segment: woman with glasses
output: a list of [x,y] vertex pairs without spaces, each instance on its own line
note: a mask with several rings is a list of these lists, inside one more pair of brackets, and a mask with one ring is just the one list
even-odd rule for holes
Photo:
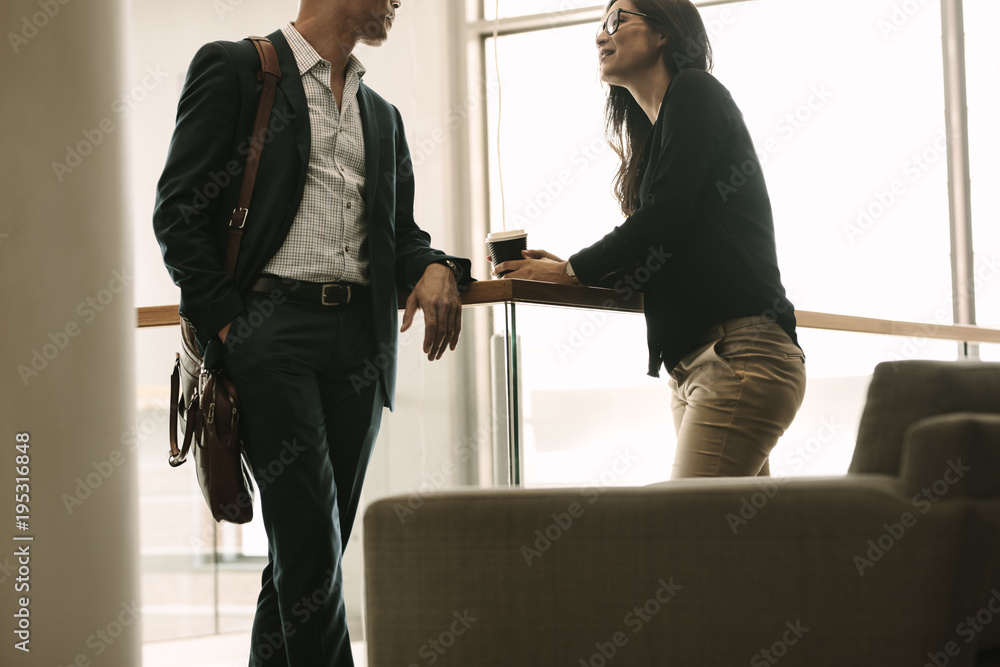
[[726,88],[712,76],[712,49],[700,14],[689,0],[615,0],[609,4],[596,39],[601,80],[608,85],[605,118],[607,139],[621,161],[613,188],[626,220],[597,242],[565,261],[543,250],[524,251],[525,259],[498,264],[493,273],[511,272],[505,278],[612,287],[628,294],[639,289],[644,295],[650,375],[658,377],[661,366],[668,372],[677,442],[673,477],[768,475],[770,451],[792,421],[802,401],[806,384],[803,352],[797,344],[794,310],[784,291],[777,264],[771,207],[761,167],[741,113]]

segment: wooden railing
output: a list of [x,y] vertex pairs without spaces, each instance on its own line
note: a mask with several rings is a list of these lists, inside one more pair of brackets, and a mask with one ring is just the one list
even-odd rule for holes
[[[462,294],[463,305],[467,306],[517,303],[595,309],[622,312],[642,313],[643,309],[642,294],[627,295],[610,289],[576,286],[567,286],[523,280],[490,280],[473,283]],[[1000,329],[968,325],[951,325],[890,320],[817,312],[796,310],[797,326],[804,328],[933,339],[1000,344]],[[138,328],[177,326],[180,321],[176,305],[139,307],[137,317]],[[406,300],[401,297],[400,307]]]

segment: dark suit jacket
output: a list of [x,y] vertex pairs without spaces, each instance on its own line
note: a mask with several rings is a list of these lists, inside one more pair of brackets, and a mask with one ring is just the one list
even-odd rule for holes
[[[280,30],[269,35],[277,52],[282,74],[278,87],[235,274],[232,278],[224,271],[224,256],[228,241],[228,222],[236,205],[262,85],[256,78],[261,64],[251,41],[209,43],[200,49],[191,63],[179,103],[176,125],[157,193],[153,223],[167,269],[181,291],[180,314],[193,325],[202,347],[221,344],[216,333],[244,311],[243,296],[284,241],[300,204],[305,185],[311,138],[307,103],[294,55]],[[372,302],[378,351],[381,355],[386,394],[386,406],[393,407],[398,329],[397,289],[411,291],[430,263],[450,259],[463,267],[466,284],[471,268],[469,260],[450,256],[431,248],[429,235],[417,227],[413,217],[414,181],[411,159],[398,110],[362,83],[357,95],[364,129],[367,169],[366,194]]]

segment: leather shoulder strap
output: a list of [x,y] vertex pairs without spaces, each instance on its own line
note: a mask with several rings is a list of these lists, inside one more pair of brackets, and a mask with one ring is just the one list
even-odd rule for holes
[[270,118],[277,82],[282,78],[275,48],[267,37],[252,36],[247,38],[253,42],[260,58],[261,70],[258,74],[258,80],[263,81],[263,88],[259,102],[240,194],[237,207],[233,212],[229,225],[230,235],[226,259],[226,270],[230,275],[234,274],[244,228],[255,183],[268,123]]

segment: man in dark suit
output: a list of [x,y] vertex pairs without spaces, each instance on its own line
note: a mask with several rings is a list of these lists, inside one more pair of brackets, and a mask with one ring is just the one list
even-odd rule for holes
[[214,42],[201,48],[191,64],[179,104],[176,127],[157,194],[153,223],[167,268],[181,291],[181,316],[194,327],[208,364],[220,363],[235,383],[241,402],[246,451],[259,488],[269,549],[252,635],[250,666],[330,667],[352,664],[342,589],[341,559],[357,510],[362,483],[384,406],[392,408],[396,365],[397,288],[410,291],[401,331],[408,329],[418,308],[425,316],[424,352],[433,361],[457,345],[461,326],[459,288],[469,283],[470,262],[430,248],[430,237],[414,223],[412,165],[398,110],[362,83],[364,68],[352,53],[357,43],[379,45],[387,38],[399,0],[302,0],[297,20],[270,35],[282,70],[234,277],[223,268],[229,219],[236,204],[261,88],[258,55],[251,42]]

